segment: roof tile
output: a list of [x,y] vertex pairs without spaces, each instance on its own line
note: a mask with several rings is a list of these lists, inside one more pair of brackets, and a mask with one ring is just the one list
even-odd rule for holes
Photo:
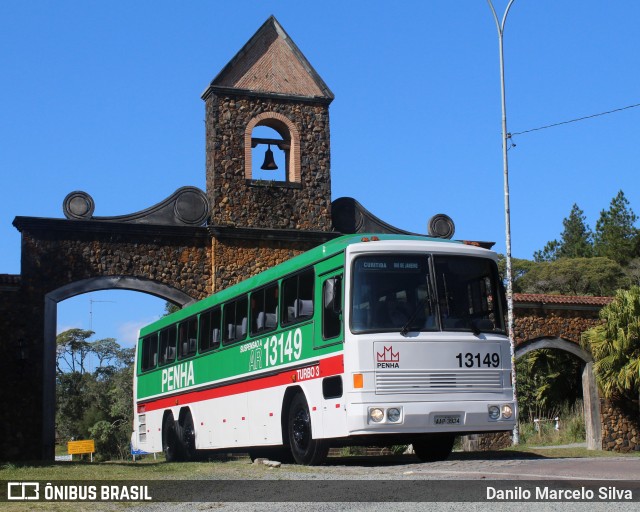
[[531,294],[515,293],[513,297],[514,299],[514,303],[520,304],[533,303],[550,304],[563,305],[583,305],[604,306],[610,303],[614,297],[580,296],[554,295],[548,294]]

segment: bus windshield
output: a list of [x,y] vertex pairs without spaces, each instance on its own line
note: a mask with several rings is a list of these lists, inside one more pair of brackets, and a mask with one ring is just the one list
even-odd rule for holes
[[400,331],[405,336],[408,332],[423,331],[456,331],[504,333],[503,305],[501,298],[497,266],[492,260],[478,257],[447,255],[430,255],[417,253],[398,255],[372,255],[360,256],[354,260],[353,269],[351,313],[351,331],[355,333]]

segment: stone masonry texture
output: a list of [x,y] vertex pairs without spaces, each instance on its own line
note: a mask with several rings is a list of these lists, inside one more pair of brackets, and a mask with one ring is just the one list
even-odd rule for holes
[[[212,94],[206,99],[207,123],[206,146],[206,188],[211,207],[211,221],[213,225],[325,231],[332,230],[330,206],[331,200],[329,124],[328,106],[318,103],[278,99],[254,98],[229,94],[221,96]],[[245,154],[244,141],[245,129],[251,120],[263,112],[276,112],[284,116],[294,123],[300,135],[300,183],[289,183],[285,185],[261,186],[252,183],[245,178]]]

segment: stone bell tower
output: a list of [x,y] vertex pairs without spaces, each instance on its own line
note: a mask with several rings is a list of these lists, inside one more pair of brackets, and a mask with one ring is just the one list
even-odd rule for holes
[[[276,19],[272,15],[213,80],[202,96],[206,104],[206,191],[210,204],[210,229],[214,238],[214,270],[217,276],[215,289],[219,289],[321,243],[332,236],[331,201],[329,105],[335,97]],[[284,160],[275,179],[260,170],[261,163],[252,151],[256,148],[280,150]],[[243,241],[255,249],[257,240],[264,246],[250,258],[258,263],[246,261],[243,269],[235,263],[242,251]],[[259,127],[268,127],[275,136],[267,139],[255,133]],[[238,267],[230,272],[229,264]]]

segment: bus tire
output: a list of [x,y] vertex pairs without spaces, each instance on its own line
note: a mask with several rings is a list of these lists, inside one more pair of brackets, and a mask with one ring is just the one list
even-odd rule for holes
[[177,428],[177,433],[183,455],[185,460],[189,461],[196,460],[197,452],[195,445],[195,430],[193,420],[190,411],[187,411],[181,423],[179,421]]
[[455,434],[444,433],[446,434],[435,434],[424,436],[414,440],[413,445],[413,449],[416,456],[423,462],[433,462],[447,460],[452,451],[455,440]]
[[320,439],[313,439],[311,418],[308,405],[303,393],[299,393],[294,396],[289,409],[288,420],[288,434],[289,444],[293,458],[298,464],[307,465],[318,465],[325,461],[329,449],[329,446],[326,440]]
[[181,443],[176,428],[176,424],[171,414],[168,414],[163,421],[162,434],[162,446],[166,462],[175,462],[182,459]]

